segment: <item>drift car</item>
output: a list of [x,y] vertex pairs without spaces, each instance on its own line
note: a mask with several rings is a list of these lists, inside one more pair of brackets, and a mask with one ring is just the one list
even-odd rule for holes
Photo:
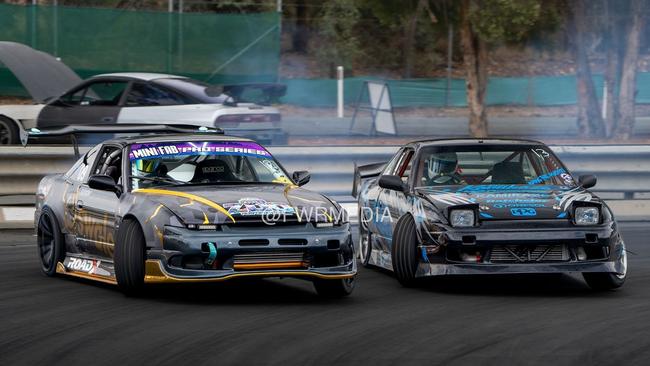
[[229,133],[253,138],[264,143],[286,144],[286,135],[281,128],[281,115],[276,108],[250,102],[252,100],[267,104],[283,95],[286,90],[285,85],[271,84],[251,84],[216,86],[182,76],[152,73],[117,73],[97,75],[84,81],[72,70],[62,62],[47,54],[14,42],[0,42],[0,59],[24,86],[36,103],[32,105],[0,105],[0,145],[18,144],[21,131],[33,128],[43,129],[70,125],[103,125],[148,123],[157,124],[173,123],[225,129]]
[[576,180],[551,150],[542,143],[533,141],[501,140],[448,139],[412,142],[402,147],[389,162],[358,167],[356,171],[354,193],[358,192],[360,226],[359,255],[362,263],[391,270],[403,285],[413,286],[418,278],[430,276],[469,274],[538,273],[579,272],[593,289],[610,289],[620,287],[626,279],[627,261],[625,245],[610,208],[588,189],[596,184],[596,178],[590,175],[582,176]]
[[129,294],[136,294],[147,283],[208,282],[244,277],[294,277],[312,280],[318,293],[325,296],[345,296],[353,291],[356,268],[349,223],[340,206],[325,196],[299,187],[310,181],[307,171],[294,172],[291,177],[264,147],[251,140],[205,133],[144,136],[112,139],[92,148],[64,174],[44,177],[38,186],[35,219],[42,270],[48,275],[62,274],[115,284]]

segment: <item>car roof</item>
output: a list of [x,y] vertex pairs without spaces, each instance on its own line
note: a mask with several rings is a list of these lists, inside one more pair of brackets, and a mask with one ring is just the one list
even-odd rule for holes
[[537,145],[545,145],[544,143],[536,140],[520,139],[490,138],[448,138],[444,139],[433,139],[417,140],[410,143],[421,147],[438,146],[456,146],[479,145],[510,145],[514,146]]
[[170,78],[181,78],[186,79],[186,77],[182,76],[168,74],[156,73],[132,72],[126,72],[124,73],[111,73],[95,75],[90,79],[99,78],[111,78],[109,77],[135,79],[145,81],[149,81],[157,79]]
[[253,140],[234,136],[218,135],[207,133],[201,134],[155,134],[140,136],[136,136],[120,137],[105,141],[104,144],[117,144],[126,145],[144,143],[171,142],[180,141],[206,141],[229,142],[256,142]]

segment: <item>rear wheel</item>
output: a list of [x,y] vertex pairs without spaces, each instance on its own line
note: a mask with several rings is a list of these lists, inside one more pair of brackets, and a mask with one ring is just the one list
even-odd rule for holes
[[350,278],[331,280],[318,279],[313,282],[316,291],[319,295],[323,297],[334,298],[339,298],[347,296],[351,294],[354,288],[355,284],[355,277],[350,277]]
[[583,277],[587,283],[593,290],[602,291],[612,290],[620,287],[625,283],[627,272],[627,254],[624,248],[623,248],[620,260],[623,271],[622,273],[583,273]]
[[115,246],[114,259],[115,273],[118,285],[123,292],[128,295],[136,295],[141,291],[144,286],[145,264],[145,248],[146,248],[144,236],[141,226],[136,220],[131,219],[127,219],[120,225]]
[[14,145],[19,143],[18,129],[15,123],[9,119],[5,117],[0,117],[0,145]]
[[41,268],[44,274],[48,276],[55,276],[57,263],[63,261],[65,254],[65,246],[64,239],[59,227],[58,222],[54,214],[47,206],[43,210],[40,216],[37,228],[37,244],[39,256],[41,260]]
[[417,285],[417,280],[415,276],[418,264],[417,255],[417,248],[416,229],[413,217],[408,214],[399,220],[397,224],[393,235],[392,258],[392,266],[397,279],[404,287],[412,287]]

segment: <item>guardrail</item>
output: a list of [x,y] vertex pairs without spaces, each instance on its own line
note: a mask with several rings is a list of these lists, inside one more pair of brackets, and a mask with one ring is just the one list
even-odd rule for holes
[[[598,184],[593,190],[600,193],[607,199],[632,199],[650,191],[650,145],[624,145],[586,146],[555,146],[551,147],[575,175],[586,174],[595,174],[598,178]],[[398,146],[288,146],[268,148],[271,152],[289,171],[300,170],[309,170],[312,174],[312,181],[306,186],[310,189],[326,193],[343,201],[350,200],[354,162],[358,165],[386,161],[397,150]],[[73,151],[71,147],[60,147],[35,146],[26,148],[18,147],[0,147],[0,195],[33,195],[40,179],[45,175],[65,172],[73,162]],[[82,153],[87,149],[81,148]]]

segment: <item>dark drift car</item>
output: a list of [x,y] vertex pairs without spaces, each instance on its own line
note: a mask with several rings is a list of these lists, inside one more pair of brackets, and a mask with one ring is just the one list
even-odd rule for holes
[[342,209],[337,203],[322,195],[299,187],[310,180],[307,172],[295,172],[291,178],[265,148],[250,140],[202,133],[193,135],[159,135],[109,140],[91,149],[65,174],[45,177],[38,187],[35,219],[38,235],[38,245],[43,270],[47,275],[64,274],[115,284],[128,293],[135,294],[147,283],[207,282],[246,277],[294,277],[312,280],[318,293],[327,296],[346,296],[353,290],[356,267],[349,225]]
[[593,289],[610,289],[619,287],[625,282],[627,266],[625,245],[611,211],[605,203],[587,189],[597,184],[595,176],[581,176],[577,181],[546,145],[533,141],[451,139],[413,142],[402,147],[388,163],[363,166],[357,169],[355,183],[360,210],[360,257],[363,264],[377,266],[392,270],[403,285],[413,285],[419,277],[464,274],[484,274],[580,272]]

